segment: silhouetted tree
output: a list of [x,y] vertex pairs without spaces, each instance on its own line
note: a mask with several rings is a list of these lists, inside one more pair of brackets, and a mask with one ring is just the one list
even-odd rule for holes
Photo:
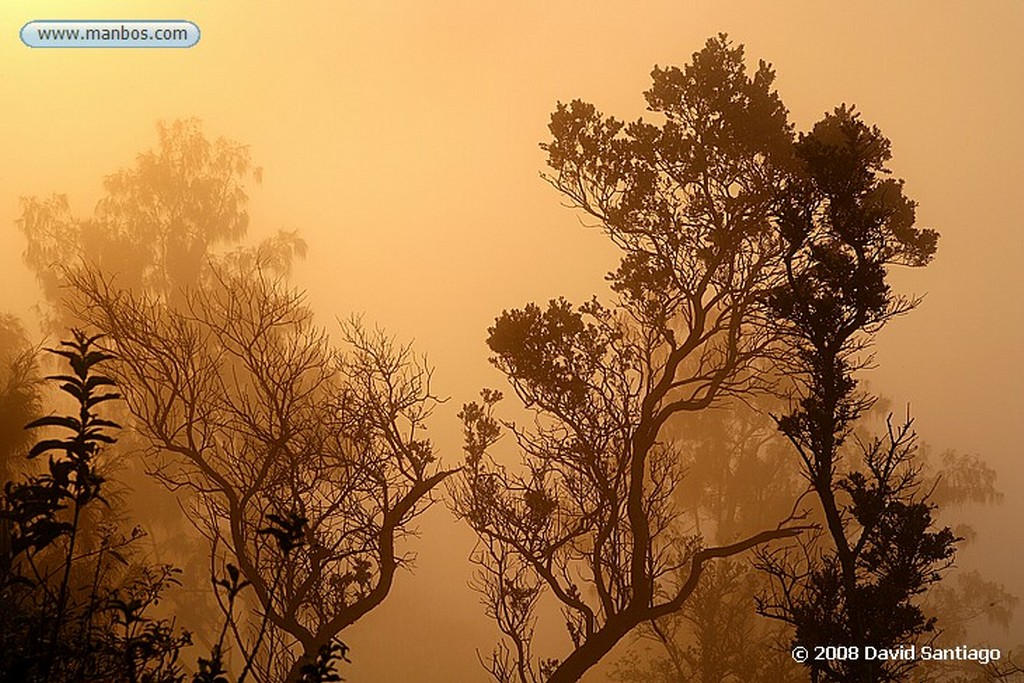
[[[552,141],[541,146],[548,152],[549,182],[573,205],[593,217],[624,254],[610,281],[618,299],[609,306],[594,300],[575,307],[562,299],[504,312],[488,332],[494,363],[535,418],[530,428],[509,424],[522,455],[522,467],[510,470],[487,454],[502,428],[491,412],[500,395],[489,391],[462,411],[466,435],[466,469],[455,491],[455,511],[475,529],[481,541],[473,557],[480,569],[477,584],[489,613],[505,636],[486,666],[496,681],[576,681],[639,625],[678,611],[691,599],[707,563],[798,532],[798,527],[776,525],[720,546],[708,546],[699,536],[681,537],[673,494],[682,475],[679,454],[666,433],[670,418],[766,387],[765,359],[773,347],[773,329],[764,323],[766,292],[779,285],[782,245],[772,219],[775,189],[791,159],[791,131],[766,63],[748,76],[740,49],[721,36],[709,41],[686,68],[655,69],[647,105],[665,119],[661,125],[639,121],[628,126],[580,101],[559,105],[550,122]],[[531,651],[536,606],[543,593],[555,598],[562,609],[572,648],[563,659],[540,659]]]
[[0,680],[21,682],[96,681],[133,682],[137,681],[178,682],[185,679],[177,660],[182,647],[190,642],[188,634],[176,631],[173,622],[148,616],[167,587],[176,582],[175,568],[132,561],[132,546],[143,534],[138,528],[123,533],[114,523],[93,527],[85,523],[86,515],[98,505],[105,505],[99,459],[103,448],[115,442],[114,432],[120,425],[97,414],[98,405],[119,398],[112,381],[98,372],[96,367],[111,358],[96,347],[96,339],[75,331],[73,340],[52,351],[69,362],[71,374],[50,377],[77,405],[77,413],[51,415],[34,420],[27,428],[57,430],[61,434],[38,440],[28,453],[29,459],[47,455],[46,471],[19,482],[8,481],[4,486],[0,547]]
[[[266,680],[299,681],[341,632],[384,601],[398,571],[412,560],[401,548],[414,531],[413,520],[434,502],[433,489],[453,471],[440,469],[424,425],[436,401],[430,387],[430,370],[406,347],[353,321],[344,327],[348,351],[334,351],[298,292],[290,290],[257,261],[254,266],[212,267],[212,285],[184,292],[181,308],[168,307],[159,298],[117,290],[97,272],[75,275],[74,282],[82,298],[80,313],[108,335],[118,359],[112,366],[129,406],[151,446],[156,475],[170,488],[191,492],[194,503],[191,520],[210,541],[215,560],[234,563],[254,595],[260,614],[248,629],[231,634],[246,658],[262,646],[254,673]],[[274,520],[302,519],[300,544],[285,548],[275,531]],[[264,626],[276,632],[264,638]]]
[[[793,625],[795,642],[805,646],[836,645],[890,647],[911,642],[934,627],[917,600],[951,562],[957,537],[947,528],[937,529],[915,457],[916,438],[909,418],[900,425],[890,419],[883,435],[872,439],[850,439],[852,432],[875,398],[859,389],[855,372],[870,362],[867,350],[879,328],[916,306],[917,300],[893,293],[886,279],[890,265],[924,266],[936,251],[937,232],[915,227],[915,204],[903,195],[902,182],[888,177],[885,165],[890,157],[890,145],[877,128],[867,126],[853,110],[844,106],[827,115],[795,144],[802,170],[780,195],[780,225],[785,243],[786,280],[772,295],[771,306],[791,349],[784,366],[796,381],[793,410],[778,418],[778,426],[799,453],[803,472],[819,504],[825,532],[796,551],[764,552],[763,565],[774,579],[774,592],[762,602],[761,612]],[[847,661],[808,659],[812,680],[875,682],[902,680],[914,663],[901,660],[878,661],[861,656]]]

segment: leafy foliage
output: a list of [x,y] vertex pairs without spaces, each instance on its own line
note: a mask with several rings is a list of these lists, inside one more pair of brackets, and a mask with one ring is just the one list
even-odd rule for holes
[[83,523],[86,510],[105,503],[102,492],[105,479],[98,471],[102,449],[114,443],[118,424],[99,415],[97,406],[119,398],[111,379],[97,372],[97,366],[112,358],[96,346],[96,339],[75,331],[72,340],[51,351],[69,364],[71,373],[48,377],[77,405],[77,413],[49,415],[35,420],[27,426],[63,435],[39,439],[29,451],[29,458],[47,457],[46,471],[21,482],[7,482],[4,489],[2,561],[0,583],[2,657],[0,669],[6,680],[35,681],[107,680],[176,682],[185,679],[178,662],[180,649],[191,641],[188,634],[177,630],[172,622],[148,616],[166,589],[177,582],[177,570],[169,566],[130,562],[132,544],[144,534],[137,528],[125,535],[112,524],[101,525],[95,534]]

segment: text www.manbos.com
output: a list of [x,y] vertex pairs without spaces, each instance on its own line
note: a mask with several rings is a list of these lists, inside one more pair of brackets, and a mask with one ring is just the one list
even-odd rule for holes
[[85,20],[38,20],[27,23],[21,30],[21,39],[28,47],[73,48],[117,47],[192,47],[199,41],[200,29],[192,22],[183,20],[119,20],[107,21]]
[[147,28],[132,28],[123,25],[118,28],[87,28],[83,30],[78,28],[36,28],[38,38],[43,41],[52,40],[60,41],[84,39],[90,41],[98,40],[107,41],[146,40],[185,40],[190,36],[187,28],[158,28],[151,31]]

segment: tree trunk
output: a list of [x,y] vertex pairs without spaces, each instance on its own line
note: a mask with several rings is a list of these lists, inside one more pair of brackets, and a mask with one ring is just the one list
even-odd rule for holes
[[636,620],[619,614],[619,618],[608,622],[604,627],[595,633],[558,665],[546,683],[575,683],[591,668],[595,665],[627,634],[640,622]]

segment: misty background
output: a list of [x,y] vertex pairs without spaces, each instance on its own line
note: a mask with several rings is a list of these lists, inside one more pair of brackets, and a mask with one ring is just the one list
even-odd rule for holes
[[[68,193],[74,214],[88,215],[102,193],[102,179],[156,144],[156,121],[198,116],[209,138],[223,136],[249,145],[264,182],[249,188],[250,243],[281,229],[298,230],[310,248],[293,275],[325,326],[334,333],[334,319],[359,312],[429,355],[437,392],[452,398],[434,415],[431,434],[447,463],[460,459],[457,409],[483,386],[505,387],[487,360],[486,329],[503,309],[560,295],[576,301],[606,291],[602,276],[616,263],[613,247],[597,230],[586,230],[540,177],[548,119],[557,102],[579,97],[626,121],[642,116],[651,67],[684,64],[709,36],[723,31],[745,46],[748,60],[767,59],[776,68],[778,90],[799,130],[844,101],[893,141],[892,169],[918,204],[918,225],[937,228],[942,236],[936,261],[927,268],[892,272],[896,289],[927,295],[919,310],[887,327],[877,346],[877,369],[866,376],[873,389],[901,407],[909,403],[922,439],[935,447],[979,454],[998,471],[1004,504],[970,510],[980,537],[956,559],[1024,597],[1019,558],[1024,541],[1024,471],[1019,462],[1020,388],[1024,382],[1022,299],[1024,136],[1019,121],[1024,95],[1024,6],[1009,1],[969,5],[946,2],[857,3],[645,3],[632,9],[613,3],[393,3],[336,3],[328,7],[273,6],[254,11],[251,3],[22,2],[8,0],[0,10],[0,141],[0,270],[5,276],[0,308],[32,322],[40,291],[21,259],[25,240],[15,225],[21,196]],[[389,600],[344,634],[355,662],[345,672],[353,680],[483,680],[473,649],[490,650],[494,630],[467,584],[472,533],[438,505],[423,519],[416,571],[399,577]],[[184,18],[201,26],[203,39],[191,50],[29,50],[16,37],[25,21],[46,18]],[[1010,634],[1024,631],[1020,615]]]

